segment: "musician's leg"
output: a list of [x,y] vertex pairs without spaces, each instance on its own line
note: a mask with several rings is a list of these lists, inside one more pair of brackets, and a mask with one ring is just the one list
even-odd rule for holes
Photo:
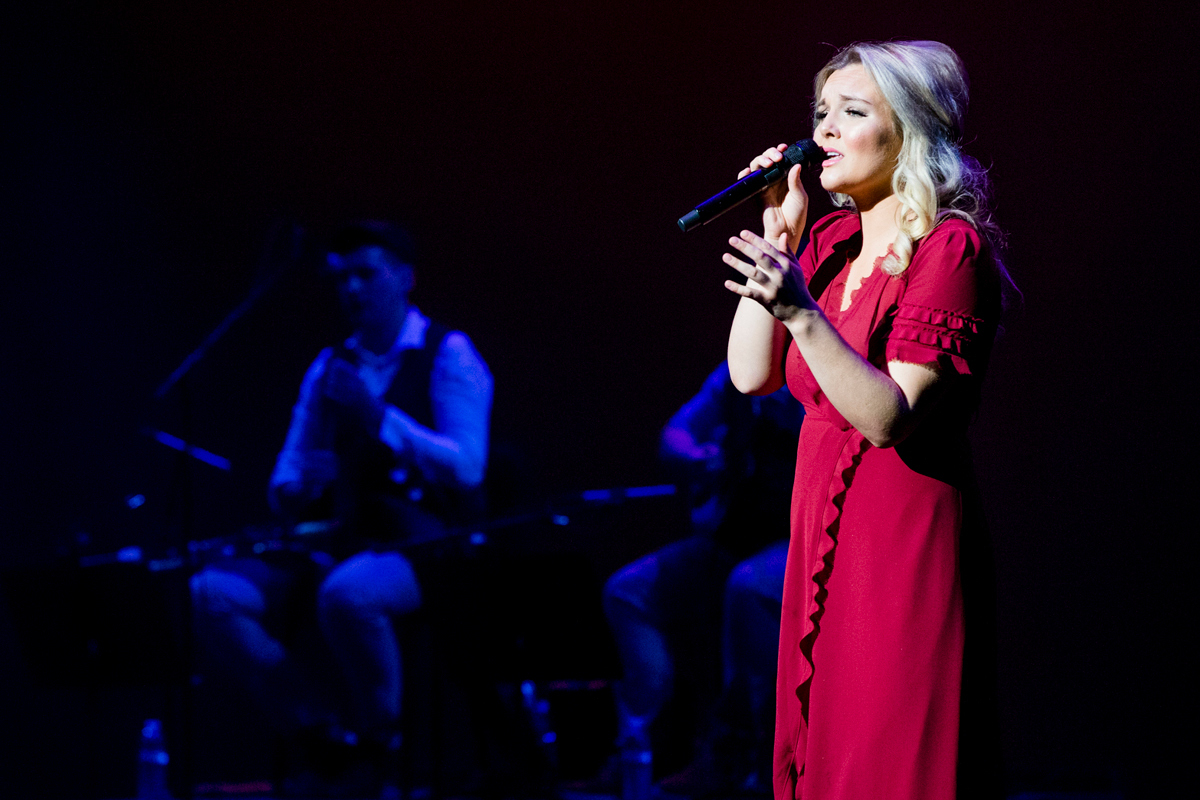
[[736,776],[758,787],[770,787],[771,744],[774,728],[774,696],[784,571],[788,544],[783,540],[741,562],[731,573],[726,585],[723,633],[725,700],[743,706],[732,716],[750,726],[745,733],[750,748],[749,763],[736,767],[748,770],[749,775]]
[[333,650],[347,680],[354,708],[354,726],[357,732],[369,739],[383,739],[394,731],[400,714],[402,670],[399,643],[393,622],[395,617],[414,611],[421,606],[421,591],[410,563],[401,554],[364,552],[348,559],[330,574],[319,590],[318,611],[321,630]]
[[604,588],[603,606],[617,645],[622,665],[623,676],[617,692],[622,734],[636,735],[648,727],[672,693],[674,678],[674,659],[661,621],[654,606],[654,588],[659,576],[659,553],[654,553],[626,566],[610,577]]
[[318,724],[328,717],[328,709],[320,702],[312,684],[289,656],[282,642],[269,628],[268,621],[277,630],[289,623],[281,618],[288,613],[287,596],[293,588],[294,575],[252,560],[239,560],[223,566],[210,567],[192,576],[191,587],[197,642],[209,663],[246,687],[274,724],[284,730]]
[[648,745],[648,729],[674,692],[676,676],[676,650],[680,645],[681,634],[703,626],[703,619],[710,616],[706,599],[715,596],[724,577],[719,549],[711,537],[697,535],[669,545],[619,570],[606,583],[603,600],[605,612],[614,634],[623,668],[623,678],[617,688],[620,739],[641,739],[642,745]]

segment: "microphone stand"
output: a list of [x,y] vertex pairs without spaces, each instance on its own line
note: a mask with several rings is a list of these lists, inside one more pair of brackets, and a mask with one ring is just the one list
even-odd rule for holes
[[[186,565],[181,591],[179,653],[183,684],[180,691],[179,723],[175,737],[179,768],[175,783],[181,790],[181,800],[191,800],[195,791],[193,768],[194,678],[194,634],[190,579],[194,561],[190,553],[194,520],[192,459],[208,464],[228,472],[233,468],[229,460],[194,445],[192,438],[191,398],[186,378],[193,367],[201,362],[237,321],[246,315],[300,258],[304,232],[298,225],[277,219],[268,231],[260,262],[265,267],[276,261],[274,249],[285,228],[289,246],[286,254],[253,286],[243,301],[226,316],[153,392],[153,400],[162,401],[175,387],[179,387],[181,438],[156,429],[146,428],[142,431],[165,446],[177,451],[176,488],[178,523],[177,552]],[[171,707],[170,686],[168,682],[166,704]]]
[[[254,285],[241,304],[234,308],[158,387],[153,396],[155,400],[162,400],[170,391],[207,353],[224,335],[232,325],[254,307],[261,298],[293,264],[299,259],[303,232],[296,224],[290,224],[290,232],[291,247],[287,258],[281,260],[275,269]],[[263,255],[263,263],[269,262],[271,246],[278,236],[282,223],[277,221],[269,232]]]

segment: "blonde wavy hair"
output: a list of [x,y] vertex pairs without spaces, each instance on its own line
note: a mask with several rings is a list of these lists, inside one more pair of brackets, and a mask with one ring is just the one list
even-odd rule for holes
[[[949,47],[933,40],[853,44],[839,51],[816,76],[814,102],[819,100],[824,84],[834,71],[859,63],[875,83],[891,110],[893,124],[902,142],[891,184],[899,202],[899,233],[882,268],[891,275],[902,274],[911,260],[915,242],[928,234],[942,219],[952,216],[968,221],[989,241],[998,265],[1004,242],[1003,232],[993,219],[990,179],[980,163],[960,150],[969,92],[966,70],[957,54]],[[839,206],[854,207],[850,197],[833,192],[833,200]]]

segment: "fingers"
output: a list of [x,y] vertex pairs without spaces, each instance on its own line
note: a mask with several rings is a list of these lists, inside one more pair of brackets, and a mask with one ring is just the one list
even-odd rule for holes
[[761,155],[752,160],[750,167],[753,170],[759,170],[769,168],[775,164],[783,160],[781,149],[772,147],[774,148],[770,148]]
[[[743,230],[739,237],[731,237],[729,241],[730,245],[752,259],[761,267],[779,270],[786,269],[789,259],[783,252],[766,239],[748,230]],[[787,236],[786,231],[782,236]]]
[[796,164],[789,172],[787,182],[789,190],[803,192],[805,191],[801,180],[802,172],[802,164]]
[[[729,253],[723,254],[723,259],[726,264],[740,273],[759,290],[760,294],[748,295],[763,303],[771,303],[786,281],[786,277],[791,269],[791,261],[759,236],[753,236],[758,240],[757,244],[747,241],[743,238],[734,237],[730,238],[730,245],[754,262],[748,263]],[[743,237],[752,236],[748,231],[743,231]]]
[[782,143],[774,147],[770,148],[751,162],[750,166],[740,171],[737,176],[739,180],[754,171],[769,168],[773,165],[783,160],[782,152],[790,146],[786,143]]
[[726,289],[739,296],[754,300],[761,304],[766,305],[765,297],[762,293],[747,285],[743,285],[731,280],[727,280],[724,285]]
[[723,254],[723,259],[726,264],[737,271],[748,279],[760,284],[767,284],[770,280],[770,275],[755,265],[741,261],[731,254]]

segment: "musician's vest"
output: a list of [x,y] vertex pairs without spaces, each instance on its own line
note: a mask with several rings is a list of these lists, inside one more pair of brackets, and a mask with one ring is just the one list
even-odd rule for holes
[[430,321],[426,329],[423,347],[401,350],[401,362],[396,374],[384,395],[384,401],[402,410],[420,424],[430,429],[434,428],[434,418],[430,393],[433,364],[440,347],[450,330],[439,323]]
[[[336,503],[338,514],[347,525],[354,538],[383,543],[435,537],[452,525],[473,522],[482,515],[482,490],[457,490],[428,481],[410,464],[398,464],[391,450],[374,439],[366,439],[354,426],[338,425],[336,448],[341,460],[343,473],[339,478],[342,490]],[[436,430],[430,389],[434,360],[450,329],[432,320],[427,327],[423,347],[402,350],[398,370],[383,397],[386,403],[401,410],[422,426]],[[340,346],[334,354],[355,364],[354,353]]]

